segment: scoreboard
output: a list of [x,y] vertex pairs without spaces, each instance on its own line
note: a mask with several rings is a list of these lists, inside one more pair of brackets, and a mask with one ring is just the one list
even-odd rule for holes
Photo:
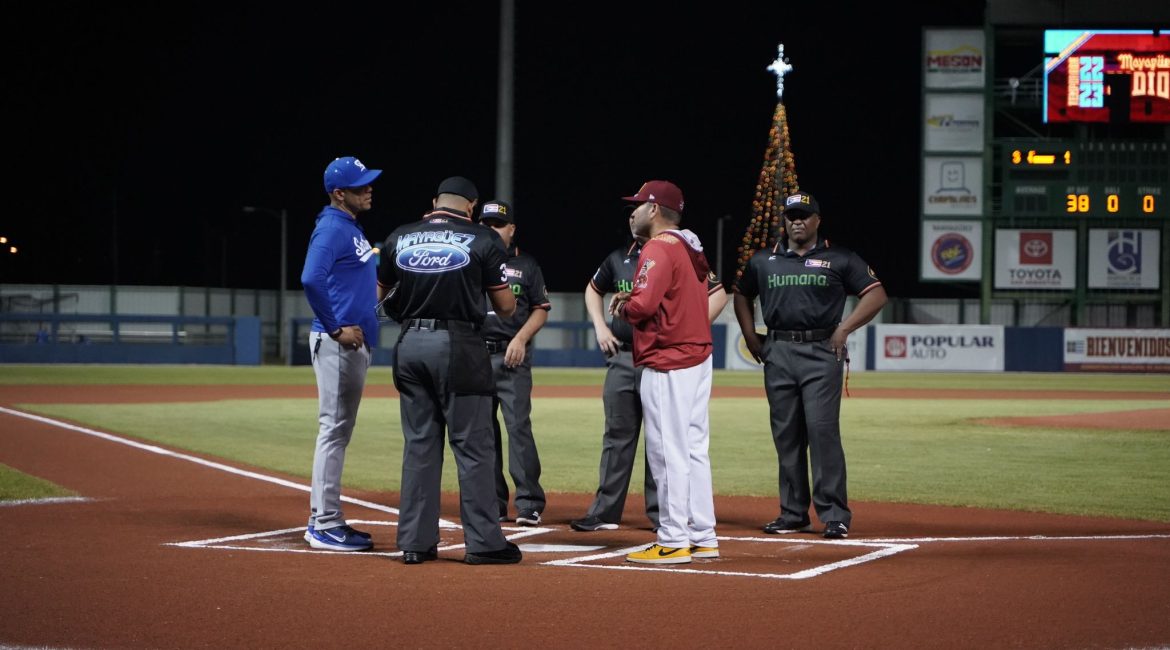
[[1002,142],[1003,190],[1000,213],[1004,216],[1069,216],[1141,218],[1170,218],[1170,145],[1165,141],[1077,141],[1036,140]]

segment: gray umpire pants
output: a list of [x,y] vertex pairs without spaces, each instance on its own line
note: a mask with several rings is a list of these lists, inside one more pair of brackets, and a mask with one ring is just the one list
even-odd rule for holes
[[541,465],[531,426],[531,402],[532,382],[530,352],[526,354],[523,362],[512,369],[504,364],[504,350],[491,355],[494,381],[497,393],[493,401],[492,425],[495,443],[495,457],[496,491],[500,516],[506,516],[508,511],[509,491],[503,472],[503,444],[501,427],[496,416],[497,410],[502,412],[508,436],[508,469],[515,486],[515,504],[517,511],[529,509],[544,512],[546,502],[545,493],[540,485]]
[[492,396],[488,395],[457,395],[449,392],[451,344],[448,332],[443,330],[423,330],[411,328],[406,331],[396,349],[396,382],[400,397],[400,409],[404,443],[402,462],[402,480],[397,545],[403,551],[426,551],[438,545],[442,464],[444,457],[444,427],[457,465],[460,489],[460,513],[467,551],[474,553],[501,550],[507,545],[498,521],[494,489],[494,453],[491,423]]
[[312,470],[309,525],[321,531],[347,524],[341,508],[341,480],[347,447],[350,441],[356,420],[371,357],[369,347],[363,346],[356,350],[344,348],[323,332],[311,332],[309,340],[310,352],[319,392],[319,432],[317,437]]
[[839,421],[843,376],[843,362],[837,360],[827,340],[808,343],[769,340],[766,344],[764,371],[766,392],[769,403],[771,429],[779,461],[779,489],[781,518],[785,523],[802,524],[809,521],[810,494],[809,485],[809,460],[812,468],[812,503],[821,522],[838,521],[851,525],[851,512],[848,506],[845,456],[842,446]]
[[[642,405],[640,391],[641,369],[633,366],[632,350],[624,349],[607,359],[607,370],[603,391],[603,403],[605,423],[599,472],[599,486],[586,516],[595,516],[603,521],[616,524],[621,522],[636,454],[642,421]],[[657,490],[648,461],[644,459],[644,488],[646,515],[655,529],[659,526]]]

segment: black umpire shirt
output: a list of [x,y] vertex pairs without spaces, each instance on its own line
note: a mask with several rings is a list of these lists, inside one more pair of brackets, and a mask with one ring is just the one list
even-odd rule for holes
[[819,237],[815,247],[803,257],[786,248],[787,240],[780,241],[771,249],[759,250],[752,256],[735,286],[735,291],[750,299],[760,296],[764,324],[771,330],[798,330],[835,329],[841,320],[847,295],[862,295],[880,284],[874,273],[860,257],[848,249],[831,245]]
[[[613,292],[630,292],[633,288],[633,281],[641,251],[641,244],[636,241],[624,249],[617,249],[610,253],[595,272],[590,282],[593,288],[603,296]],[[630,323],[621,318],[613,317],[610,323],[610,328],[615,338],[624,343],[633,345],[633,330]],[[724,289],[717,276],[712,272],[708,277],[708,295]]]
[[471,222],[470,217],[461,211],[441,207],[425,215],[420,221],[404,225],[393,231],[385,241],[379,273],[379,283],[385,287],[398,286],[386,303],[386,312],[399,321],[416,318],[448,319],[482,324],[485,316],[483,292],[508,285],[505,267],[508,258],[498,234],[488,227]]
[[505,272],[516,301],[515,311],[511,318],[505,320],[496,315],[488,300],[485,309],[487,315],[483,325],[482,333],[485,340],[509,341],[515,336],[527,321],[532,309],[551,310],[551,305],[542,272],[535,258],[513,246],[505,266]]

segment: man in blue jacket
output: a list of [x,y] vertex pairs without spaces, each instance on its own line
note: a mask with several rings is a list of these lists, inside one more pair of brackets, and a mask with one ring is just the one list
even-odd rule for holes
[[315,315],[309,342],[319,395],[319,426],[311,478],[310,516],[304,538],[313,548],[336,551],[363,551],[372,548],[371,535],[348,526],[341,509],[341,481],[346,449],[353,431],[371,357],[371,349],[377,345],[378,323],[376,315],[377,289],[376,264],[372,247],[355,217],[371,208],[373,183],[382,170],[367,169],[356,157],[341,157],[327,165],[323,181],[331,202],[319,213],[310,241],[301,279],[307,299]]

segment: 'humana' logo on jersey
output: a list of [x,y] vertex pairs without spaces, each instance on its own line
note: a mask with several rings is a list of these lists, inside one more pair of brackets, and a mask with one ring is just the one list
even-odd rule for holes
[[470,246],[476,235],[448,230],[416,232],[401,236],[397,239],[395,262],[398,267],[407,271],[425,273],[440,273],[458,269],[470,264]]
[[767,278],[767,285],[768,289],[792,286],[828,286],[828,277],[823,275],[809,274],[794,274],[784,275],[770,274]]

